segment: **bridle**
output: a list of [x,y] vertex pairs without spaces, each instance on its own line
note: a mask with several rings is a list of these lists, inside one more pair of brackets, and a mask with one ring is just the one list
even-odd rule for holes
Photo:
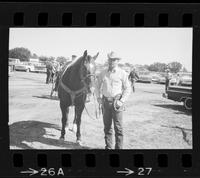
[[72,90],[66,85],[62,82],[62,79],[65,72],[63,72],[63,73],[60,80],[59,86],[61,86],[68,94],[69,92],[70,98],[71,96],[72,105],[74,105],[74,101],[76,97],[79,97],[83,95],[84,94],[90,93],[89,92],[89,86],[86,82],[86,78],[87,80],[88,78],[94,76],[92,77],[96,78],[96,75],[94,74],[87,74],[85,77],[83,74],[83,66],[85,66],[81,64],[80,73],[79,71],[81,82],[82,84],[83,82],[83,87],[77,90]]

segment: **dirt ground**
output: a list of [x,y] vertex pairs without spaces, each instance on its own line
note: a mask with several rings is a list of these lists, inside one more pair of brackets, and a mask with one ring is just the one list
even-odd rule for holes
[[[85,110],[83,111],[81,129],[83,146],[76,145],[76,137],[75,133],[68,131],[65,137],[65,141],[59,141],[61,126],[61,112],[59,106],[59,100],[55,97],[51,100],[49,96],[51,88],[51,84],[45,84],[46,74],[19,72],[15,72],[12,76],[9,77],[9,117],[10,139],[10,148],[13,149],[104,149],[104,139],[102,114],[99,119],[91,119]],[[156,84],[136,83],[136,92],[131,94],[126,104],[126,110],[123,117],[124,133],[124,149],[192,149],[192,114],[184,109],[181,103],[176,102],[163,98],[162,94],[164,90],[164,85]],[[92,100],[86,104],[87,111],[95,118],[95,107],[94,100]],[[72,124],[74,113],[73,107],[71,106],[69,116],[70,124]]]

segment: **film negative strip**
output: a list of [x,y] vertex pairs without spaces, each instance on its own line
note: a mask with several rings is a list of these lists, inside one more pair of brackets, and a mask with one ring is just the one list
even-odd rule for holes
[[0,9],[1,99],[0,148],[0,177],[65,177],[131,177],[136,176],[149,177],[200,177],[200,115],[199,111],[200,53],[200,4],[194,4],[109,3],[67,3],[63,2],[57,3],[28,2],[18,3],[10,3],[0,3]]

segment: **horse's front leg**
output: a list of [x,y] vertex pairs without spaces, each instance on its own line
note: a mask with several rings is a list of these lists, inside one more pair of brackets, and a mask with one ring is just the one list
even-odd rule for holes
[[[64,140],[65,134],[66,132],[65,131],[66,125],[68,130],[68,119],[69,107],[59,106],[61,107],[62,115],[62,127],[60,139],[63,140]],[[61,103],[60,105],[62,105]]]
[[81,118],[84,107],[84,105],[80,106],[75,106],[76,108],[75,109],[75,113],[77,117],[76,117],[77,131],[76,133],[77,141],[78,144],[81,145],[81,132],[80,128],[81,124]]
[[77,132],[77,122],[76,124],[77,116],[76,107],[74,107],[74,117],[73,124],[71,130],[72,131],[75,133]]

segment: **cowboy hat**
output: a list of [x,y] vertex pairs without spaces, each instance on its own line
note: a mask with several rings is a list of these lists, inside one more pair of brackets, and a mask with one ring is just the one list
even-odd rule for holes
[[107,54],[108,59],[116,59],[120,60],[121,58],[122,57],[118,57],[120,56],[116,53],[112,51],[111,52]]

